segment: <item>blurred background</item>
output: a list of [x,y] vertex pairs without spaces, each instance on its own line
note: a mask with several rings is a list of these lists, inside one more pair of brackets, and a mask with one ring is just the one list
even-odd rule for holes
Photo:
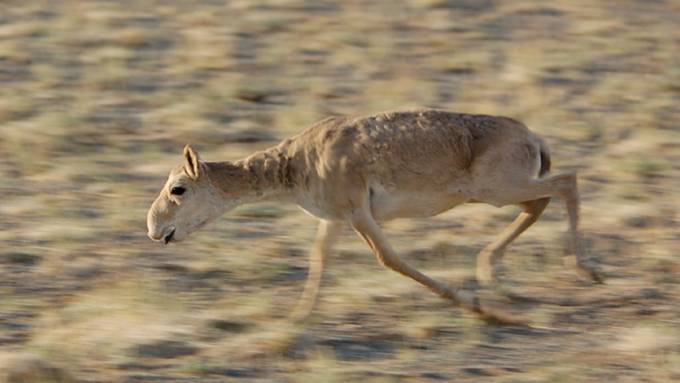
[[[491,0],[331,1],[274,0],[268,1],[10,1],[0,3],[0,379],[15,382],[81,381],[86,382],[450,382],[623,382],[680,381],[680,232],[680,1],[571,1]],[[269,203],[242,207],[180,244],[163,247],[146,239],[145,214],[188,141],[208,160],[237,159],[300,131],[326,115],[359,115],[415,106],[437,107],[461,112],[506,115],[522,121],[549,141],[555,170],[579,170],[582,199],[582,225],[589,253],[601,263],[609,282],[603,286],[587,286],[560,263],[565,247],[566,216],[560,201],[553,201],[539,222],[508,248],[503,288],[541,299],[570,299],[569,304],[525,304],[524,310],[537,326],[536,330],[487,325],[401,276],[380,267],[365,245],[348,230],[330,263],[316,313],[304,327],[286,327],[284,318],[301,293],[316,222],[292,206]],[[463,206],[429,220],[399,220],[385,225],[394,247],[413,265],[455,284],[474,276],[474,256],[518,214],[517,207]]]

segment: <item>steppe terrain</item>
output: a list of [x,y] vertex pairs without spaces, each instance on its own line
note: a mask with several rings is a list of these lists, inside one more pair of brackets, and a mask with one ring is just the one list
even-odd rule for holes
[[[491,0],[331,1],[274,0],[264,1],[7,1],[0,4],[0,375],[13,382],[536,382],[680,382],[680,2],[673,0],[570,1]],[[601,262],[608,284],[589,286],[562,265],[567,223],[561,200],[551,203],[540,221],[513,244],[506,255],[501,291],[533,298],[517,305],[536,328],[491,325],[456,308],[403,277],[380,267],[365,245],[348,228],[330,265],[318,308],[306,325],[292,326],[284,320],[302,290],[316,221],[293,206],[271,203],[241,207],[179,245],[163,246],[146,239],[145,213],[189,141],[209,160],[237,159],[296,133],[329,114],[364,114],[416,106],[509,116],[523,121],[551,144],[554,170],[579,170],[582,195],[582,225],[589,255]],[[398,220],[384,225],[395,247],[409,262],[452,283],[471,283],[476,254],[512,220],[519,210],[468,204],[428,220]],[[19,380],[21,369],[34,375]]]

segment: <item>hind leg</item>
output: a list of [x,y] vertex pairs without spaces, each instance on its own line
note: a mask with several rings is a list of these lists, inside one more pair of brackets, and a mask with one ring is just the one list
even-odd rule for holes
[[579,200],[576,173],[565,173],[538,179],[532,179],[520,186],[515,186],[503,191],[503,195],[488,198],[484,201],[499,206],[517,203],[521,201],[533,201],[544,198],[559,197],[564,200],[568,215],[569,221],[569,255],[565,258],[565,263],[575,267],[579,275],[599,283],[604,282],[594,266],[586,259],[578,228],[579,218]]
[[496,283],[496,267],[503,255],[507,246],[534,223],[535,223],[551,200],[548,197],[526,202],[520,204],[524,210],[500,235],[495,241],[488,245],[481,251],[477,257],[477,263],[476,276],[479,283],[486,284]]
[[579,198],[577,186],[577,180],[575,174],[566,175],[563,183],[570,186],[560,188],[561,196],[565,202],[569,220],[569,251],[571,254],[566,256],[564,260],[565,265],[575,268],[578,274],[585,279],[591,280],[597,283],[604,283],[603,278],[595,265],[585,257],[585,253],[582,240],[578,229],[579,219]]

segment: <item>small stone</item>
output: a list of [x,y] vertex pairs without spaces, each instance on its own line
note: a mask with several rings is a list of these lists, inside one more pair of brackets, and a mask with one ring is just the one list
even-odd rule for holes
[[634,228],[644,228],[650,226],[651,222],[650,218],[649,217],[641,216],[632,216],[634,217],[630,217],[626,218],[624,222],[626,226]]
[[38,256],[33,254],[21,252],[11,252],[6,254],[5,258],[8,262],[16,264],[21,264],[29,266],[32,266],[39,262],[42,259]]
[[491,375],[487,369],[478,367],[469,367],[461,369],[463,372],[470,375],[481,376],[489,376]]
[[185,342],[168,340],[164,340],[156,342],[137,346],[135,350],[135,354],[140,357],[155,358],[167,358],[167,359],[189,355],[195,354],[200,349]]
[[249,325],[245,323],[225,320],[215,320],[210,323],[210,326],[216,329],[228,332],[236,333],[240,333],[245,331],[249,326]]

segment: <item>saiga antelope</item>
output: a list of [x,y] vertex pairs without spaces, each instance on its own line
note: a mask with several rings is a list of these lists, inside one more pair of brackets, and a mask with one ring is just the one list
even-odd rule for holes
[[296,136],[285,140],[276,146],[253,154],[239,161],[211,162],[201,161],[196,151],[187,145],[184,149],[184,163],[173,169],[165,185],[149,210],[147,219],[148,235],[151,239],[167,243],[185,239],[189,234],[238,205],[262,201],[292,202],[320,220],[316,241],[311,256],[307,282],[295,313],[299,319],[310,313],[315,303],[321,279],[324,261],[336,240],[343,223],[347,222],[368,245],[383,265],[416,281],[441,296],[478,313],[488,313],[474,293],[450,287],[422,273],[403,261],[390,245],[378,222],[396,218],[434,216],[466,202],[486,203],[494,206],[519,205],[524,210],[501,234],[495,241],[484,248],[477,257],[476,277],[482,284],[489,284],[496,280],[496,267],[508,245],[538,219],[552,197],[561,197],[565,202],[569,220],[570,260],[581,275],[600,283],[600,276],[585,258],[578,230],[579,200],[576,175],[572,173],[549,175],[550,155],[545,142],[521,123],[509,118],[483,115],[460,114],[437,110],[417,110],[385,113],[360,118],[332,117],[320,121]]

